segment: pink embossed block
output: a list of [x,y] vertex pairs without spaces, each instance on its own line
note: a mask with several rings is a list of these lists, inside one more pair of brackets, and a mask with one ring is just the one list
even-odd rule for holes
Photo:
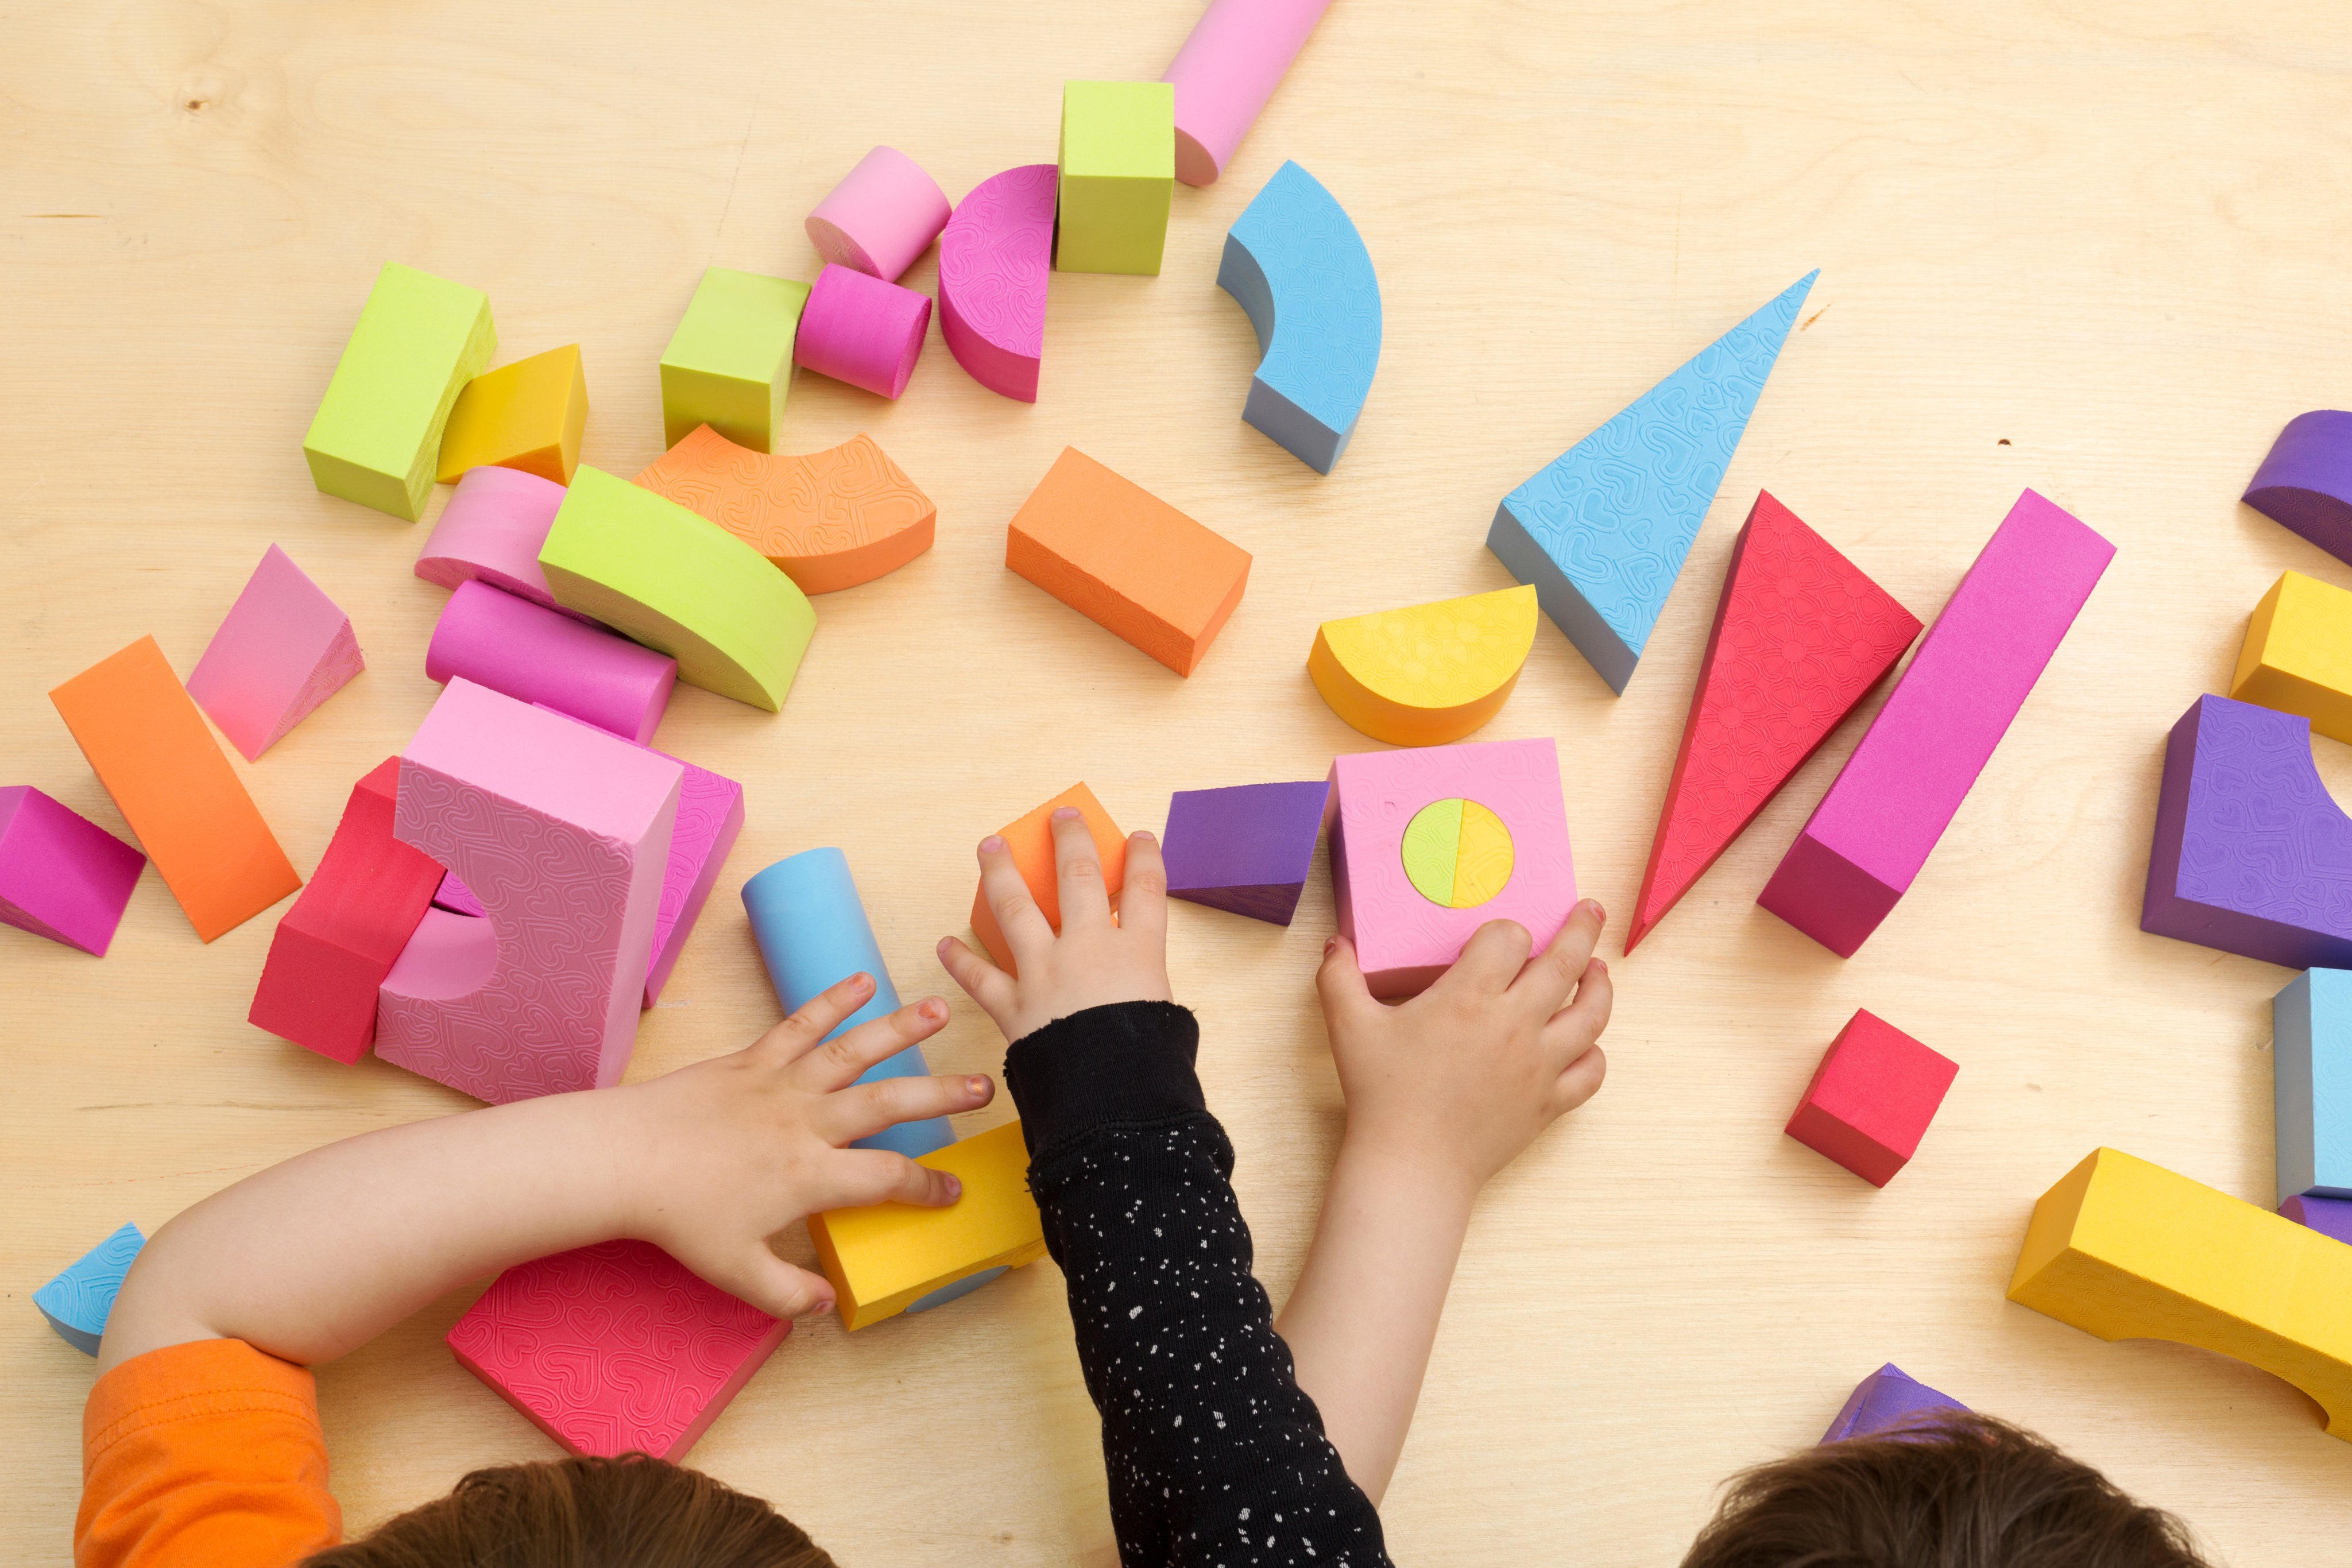
[[502,466],[484,465],[470,469],[460,478],[416,561],[414,573],[421,579],[454,590],[468,580],[479,580],[586,624],[597,624],[591,618],[556,603],[538,559],[554,517],[567,493],[565,486],[538,476]]
[[275,543],[269,547],[186,681],[186,690],[248,762],[254,761],[363,668],[363,658],[348,618]]
[[982,385],[1009,398],[1036,402],[1059,172],[1055,164],[1033,164],[1007,170],[980,183],[958,204],[940,240],[939,303],[942,338],[952,355]]
[[699,1279],[656,1245],[620,1239],[539,1260],[507,1270],[449,1331],[446,1339],[458,1361],[564,1448],[576,1455],[612,1457],[636,1450],[673,1462],[683,1456],[791,1332],[791,1321],[775,1319]]
[[1578,899],[1554,740],[1532,738],[1339,756],[1329,775],[1337,803],[1329,837],[1339,933],[1351,940],[1373,995],[1390,998],[1415,994],[1438,978],[1480,925],[1507,918],[1527,927],[1538,951],[1558,934]]
[[478,919],[431,909],[380,989],[376,1055],[493,1103],[616,1083],[633,1048],[683,776],[682,765],[620,739],[460,679],[451,681],[403,754],[394,832],[457,875],[486,913]]

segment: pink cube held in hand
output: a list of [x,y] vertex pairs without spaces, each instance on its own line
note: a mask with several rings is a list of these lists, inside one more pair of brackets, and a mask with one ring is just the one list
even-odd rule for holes
[[804,225],[812,245],[828,264],[847,267],[887,282],[895,282],[926,249],[950,219],[950,204],[937,183],[913,160],[892,147],[877,146],[871,150],[811,213]]
[[349,619],[276,544],[269,547],[185,683],[187,692],[248,762],[254,761],[361,671],[364,664]]
[[794,347],[795,362],[807,369],[894,400],[904,392],[923,346],[932,305],[929,297],[838,265],[827,265],[813,288],[803,311]]
[[1958,1071],[1956,1063],[1865,1010],[1858,1009],[1827,1051],[1784,1131],[1790,1136],[1877,1186],[1885,1186],[1911,1159]]

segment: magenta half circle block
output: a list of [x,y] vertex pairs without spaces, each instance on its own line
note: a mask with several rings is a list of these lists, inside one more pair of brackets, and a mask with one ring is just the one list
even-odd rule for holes
[[1009,398],[1035,402],[1056,207],[1057,167],[1052,163],[1013,167],[982,183],[954,210],[940,237],[939,298],[942,339],[959,363],[982,385]]
[[1164,851],[1170,896],[1285,926],[1291,923],[1329,810],[1330,787],[1328,781],[1260,784],[1175,792],[1171,800]]
[[2242,498],[2244,502],[2338,559],[2352,563],[2352,411],[2317,410],[2300,414],[2284,427]]

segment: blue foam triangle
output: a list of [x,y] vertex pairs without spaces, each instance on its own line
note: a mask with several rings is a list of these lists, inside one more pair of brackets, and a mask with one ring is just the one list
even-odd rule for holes
[[34,1293],[34,1301],[54,1330],[85,1354],[96,1355],[118,1290],[145,1241],[134,1225],[126,1224]]

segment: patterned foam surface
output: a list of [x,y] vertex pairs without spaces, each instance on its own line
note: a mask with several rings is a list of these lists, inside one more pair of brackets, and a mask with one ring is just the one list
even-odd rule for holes
[[1318,471],[1328,473],[1345,446],[1369,394],[1382,342],[1381,300],[1370,256],[1353,222],[1328,190],[1295,162],[1285,162],[1234,224],[1227,237],[1217,282],[1243,306],[1256,331],[1262,355],[1243,417]]

